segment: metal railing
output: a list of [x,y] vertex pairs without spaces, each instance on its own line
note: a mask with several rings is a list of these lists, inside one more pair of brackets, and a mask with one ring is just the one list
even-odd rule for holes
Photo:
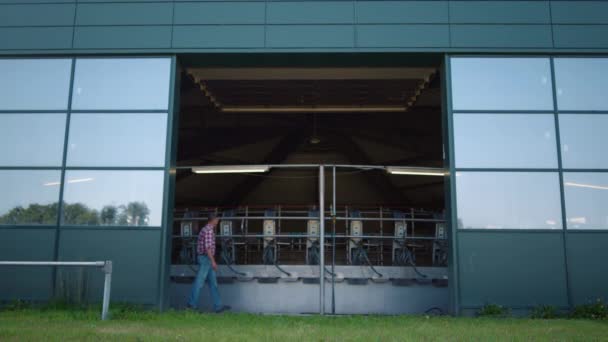
[[112,261],[75,262],[51,261],[52,262],[44,261],[0,261],[0,266],[51,266],[58,267],[56,266],[67,267],[97,267],[101,268],[105,275],[101,319],[106,320],[108,319],[108,315],[111,289],[112,267]]

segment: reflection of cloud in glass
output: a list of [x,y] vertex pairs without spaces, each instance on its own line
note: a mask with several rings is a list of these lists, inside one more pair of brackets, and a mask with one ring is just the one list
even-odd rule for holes
[[[64,202],[74,205],[73,214],[79,219],[72,219],[65,214],[64,221],[70,224],[83,224],[98,225],[100,215],[103,224],[110,225],[116,225],[114,218],[118,217],[120,212],[128,213],[121,220],[120,225],[141,225],[160,226],[162,215],[163,171],[102,171],[68,170],[66,174],[67,183],[64,192]],[[87,212],[87,215],[81,214]]]
[[569,220],[568,221],[574,224],[586,224],[587,222],[587,218],[585,217],[572,217],[574,218],[569,218]]
[[608,173],[600,172],[569,172],[564,174],[564,190],[568,228],[589,229],[608,229],[608,199],[608,184]]
[[[80,179],[72,179],[67,181],[67,183],[71,184],[76,183],[80,183],[94,181],[94,178],[82,178]],[[61,182],[59,181],[52,181],[54,182],[49,182],[42,184],[45,186],[56,186],[61,184]]]
[[594,189],[601,190],[608,190],[608,186],[602,186],[589,184],[585,184],[569,182],[568,182],[563,183],[567,186],[577,187]]
[[60,179],[60,170],[4,170],[0,172],[0,189],[2,189],[2,196],[0,196],[0,216],[5,216],[0,221],[7,223],[18,223],[22,224],[31,223],[38,223],[51,224],[56,222],[56,211],[50,210],[46,210],[47,205],[51,207],[55,206],[59,199],[59,186],[51,187],[46,187],[42,185],[49,180]]

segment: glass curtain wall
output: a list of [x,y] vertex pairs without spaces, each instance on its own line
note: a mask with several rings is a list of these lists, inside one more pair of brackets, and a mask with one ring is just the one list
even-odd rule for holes
[[169,104],[171,58],[77,58],[73,59],[0,59],[0,74],[9,76],[0,79],[0,184],[3,194],[0,198],[0,225],[71,226],[121,226],[160,227],[162,223],[164,174]]
[[608,92],[608,58],[555,58],[556,97],[560,131],[560,147],[564,170],[563,179],[565,203],[566,223],[568,229],[608,230],[608,153],[606,149],[608,145]]
[[450,62],[451,76],[455,179],[458,229],[608,229],[608,155],[605,151],[608,141],[608,99],[605,95],[608,88],[608,58],[537,57],[451,57]]
[[4,226],[24,225],[43,226],[56,226],[58,222],[58,213],[65,133],[68,112],[72,59],[0,59],[0,137],[0,224]]

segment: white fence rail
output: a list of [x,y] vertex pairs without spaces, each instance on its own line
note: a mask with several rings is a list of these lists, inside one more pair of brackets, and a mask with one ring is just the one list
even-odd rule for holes
[[0,261],[0,266],[51,266],[58,267],[56,266],[67,267],[97,267],[101,268],[105,275],[101,319],[106,320],[108,319],[108,315],[111,289],[112,267],[112,261],[75,262],[51,261],[52,262],[44,261]]

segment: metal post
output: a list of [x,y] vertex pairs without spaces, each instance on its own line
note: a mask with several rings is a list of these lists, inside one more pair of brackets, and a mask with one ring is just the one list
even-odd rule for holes
[[102,313],[101,320],[108,320],[108,313],[110,300],[111,290],[112,266],[112,261],[106,261],[104,266],[103,271],[105,275],[104,286],[103,298],[102,309]]
[[337,167],[333,166],[332,197],[333,204],[332,207],[332,314],[336,315],[335,314],[335,263],[336,241],[335,237],[336,233],[335,229],[336,227],[336,168]]
[[319,211],[320,229],[319,233],[320,255],[319,261],[320,269],[320,315],[325,315],[325,274],[324,270],[325,262],[324,258],[325,254],[324,244],[325,234],[325,225],[324,200],[325,188],[324,167],[322,164],[319,168]]

